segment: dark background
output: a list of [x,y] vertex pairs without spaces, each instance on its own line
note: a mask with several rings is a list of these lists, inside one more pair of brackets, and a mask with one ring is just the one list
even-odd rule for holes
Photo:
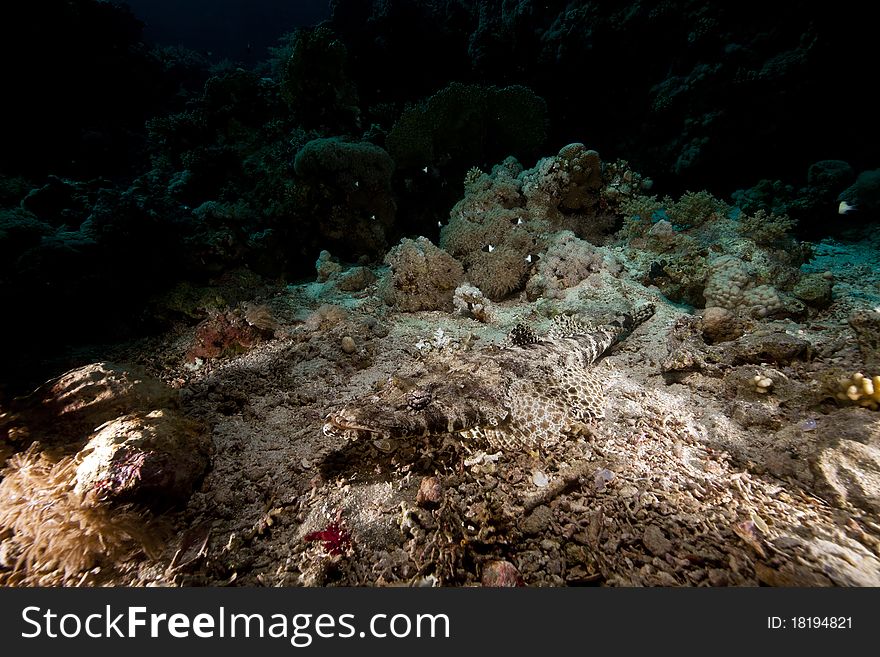
[[164,45],[181,45],[210,54],[210,58],[224,58],[249,63],[264,58],[268,47],[275,45],[278,37],[296,27],[315,24],[329,17],[329,0],[186,0],[129,0],[113,4],[127,4],[136,16],[145,22],[144,37],[150,41]]

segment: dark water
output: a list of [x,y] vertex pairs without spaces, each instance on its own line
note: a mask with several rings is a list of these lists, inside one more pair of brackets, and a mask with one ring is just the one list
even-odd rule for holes
[[177,0],[129,0],[125,3],[145,24],[144,37],[157,44],[178,44],[209,54],[213,58],[255,63],[265,57],[268,46],[274,46],[281,35],[295,27],[313,25],[329,17],[329,2],[325,0],[192,0],[181,2]]
[[[770,3],[447,0],[430,2],[343,0],[328,2],[132,0],[126,8],[93,0],[48,0],[0,8],[8,94],[0,133],[0,292],[9,357],[3,358],[1,381],[11,388],[82,360],[90,345],[118,342],[200,320],[204,310],[181,290],[201,289],[236,271],[248,271],[250,288],[312,277],[317,254],[326,249],[345,262],[377,264],[401,237],[423,235],[434,241],[463,192],[464,174],[474,166],[486,171],[511,155],[528,168],[573,141],[598,151],[605,165],[622,159],[652,183],[651,195],[703,190],[752,212],[762,209],[792,215],[800,238],[814,239],[873,222],[880,207],[880,127],[872,98],[876,27],[855,4]],[[602,221],[613,227],[624,219],[618,208],[609,207]],[[846,198],[858,210],[838,215],[838,203]]]

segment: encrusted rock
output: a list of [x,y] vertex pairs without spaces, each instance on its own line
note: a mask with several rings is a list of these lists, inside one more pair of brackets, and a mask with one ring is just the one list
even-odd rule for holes
[[827,307],[832,302],[832,294],[833,280],[827,277],[825,273],[814,273],[803,275],[795,285],[792,291],[794,296],[810,306],[821,309]]
[[729,355],[731,364],[756,364],[767,363],[786,364],[796,360],[808,358],[810,351],[810,342],[782,332],[775,333],[747,335],[732,343]]
[[552,512],[550,508],[545,505],[541,505],[523,519],[521,523],[521,528],[524,534],[531,535],[536,535],[548,528],[552,518]]
[[858,310],[851,313],[848,319],[849,324],[855,333],[860,351],[868,366],[880,363],[880,312],[873,310]]
[[103,501],[122,503],[134,502],[160,508],[166,505],[187,500],[208,467],[213,450],[212,440],[203,434],[200,425],[169,410],[157,410],[149,412],[139,412],[121,416],[99,427],[77,457],[82,460],[76,470],[76,492],[83,495],[91,493]]
[[350,269],[339,276],[337,285],[340,290],[353,292],[363,290],[372,283],[376,281],[376,276],[368,267],[362,266],[358,266]]
[[439,478],[435,476],[422,478],[416,498],[416,504],[421,507],[429,509],[433,508],[437,508],[442,500],[443,492],[443,488]]
[[178,392],[161,382],[137,371],[106,362],[97,362],[70,371],[44,384],[28,396],[14,400],[3,423],[12,441],[20,443],[39,437],[42,442],[73,442],[83,439],[98,426],[123,414],[138,409],[173,408],[178,405]]
[[865,430],[862,438],[864,442],[852,440],[841,440],[835,445],[824,449],[811,465],[818,485],[827,491],[838,504],[850,504],[875,515],[880,515],[880,438],[875,431]]
[[505,560],[495,560],[487,563],[483,568],[481,582],[482,586],[487,587],[512,587],[523,586],[524,583],[521,575],[514,565]]
[[710,344],[727,341],[734,340],[740,337],[743,333],[742,326],[737,317],[734,313],[727,309],[713,306],[705,309],[702,318],[702,335],[705,341]]
[[326,250],[322,250],[315,264],[318,282],[325,282],[340,272],[343,268],[336,259]]

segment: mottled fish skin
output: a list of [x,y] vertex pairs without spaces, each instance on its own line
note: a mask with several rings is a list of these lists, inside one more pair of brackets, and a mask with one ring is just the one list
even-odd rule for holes
[[323,431],[328,435],[355,438],[363,436],[398,438],[456,432],[469,439],[484,439],[494,446],[509,448],[517,446],[541,447],[582,431],[585,424],[604,418],[605,377],[592,367],[608,350],[654,313],[654,304],[647,303],[617,321],[596,327],[586,326],[569,317],[559,317],[546,336],[537,336],[526,327],[518,326],[510,334],[510,345],[490,346],[474,352],[457,352],[452,360],[423,364],[409,375],[392,377],[376,392],[355,401],[328,416]]

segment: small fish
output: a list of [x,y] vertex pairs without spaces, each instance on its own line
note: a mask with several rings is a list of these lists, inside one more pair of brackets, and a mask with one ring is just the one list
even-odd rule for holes
[[354,181],[356,182],[354,184],[357,189],[359,186],[359,181]]
[[530,254],[529,254],[525,257],[525,261],[530,264],[532,263],[533,259],[532,255]]
[[844,200],[839,203],[838,212],[841,216],[857,209],[857,206],[849,204],[847,201]]
[[371,220],[374,220],[375,221],[377,217],[375,216],[377,215],[373,214],[371,216]]
[[495,249],[496,247],[493,245],[489,244],[482,248],[484,252],[492,253]]
[[428,168],[426,165],[422,170],[423,172],[427,174],[428,172]]
[[442,221],[438,221],[437,224],[438,227],[441,228],[443,227]]
[[518,218],[516,226],[517,225],[522,225],[524,223],[521,217],[519,218]]

